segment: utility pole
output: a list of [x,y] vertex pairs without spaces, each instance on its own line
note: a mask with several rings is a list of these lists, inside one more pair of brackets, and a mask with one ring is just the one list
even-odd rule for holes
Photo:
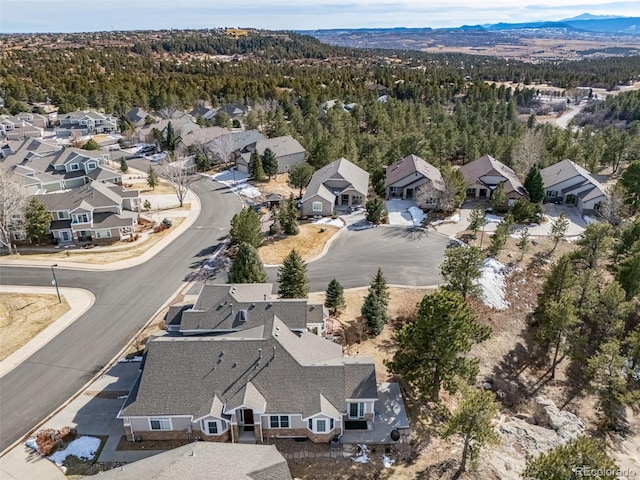
[[57,264],[53,264],[52,266],[51,264],[52,277],[53,275],[52,284],[55,286],[57,295],[59,302],[60,304],[61,302],[61,298],[57,281],[55,274],[54,267],[56,267],[59,265]]

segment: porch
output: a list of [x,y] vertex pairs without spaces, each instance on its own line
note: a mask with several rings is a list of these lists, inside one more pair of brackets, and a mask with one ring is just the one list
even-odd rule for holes
[[350,444],[388,444],[405,443],[409,441],[409,423],[398,383],[382,383],[377,385],[378,393],[378,400],[375,405],[375,412],[373,420],[366,420],[348,426],[356,428],[366,426],[366,429],[359,430],[355,429],[351,430],[346,429],[347,424],[340,440],[343,445]]

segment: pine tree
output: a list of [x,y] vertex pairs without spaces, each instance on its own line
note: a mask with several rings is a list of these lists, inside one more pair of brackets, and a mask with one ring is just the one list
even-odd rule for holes
[[280,225],[284,234],[289,235],[296,235],[299,233],[298,220],[297,222],[298,214],[297,203],[292,194],[288,199],[283,202],[276,215]]
[[262,156],[262,162],[264,170],[266,174],[270,179],[278,173],[278,164],[277,159],[273,151],[269,148],[266,148]]
[[376,197],[371,200],[366,202],[365,208],[367,213],[366,214],[367,220],[375,224],[380,224],[384,213],[384,202],[378,197]]
[[120,168],[123,174],[127,172],[128,170],[128,166],[127,162],[125,158],[122,158],[120,161]]
[[476,205],[470,214],[469,219],[469,228],[473,233],[474,238],[478,237],[477,236],[477,232],[483,224],[485,220],[485,215],[483,210],[480,205]]
[[266,179],[266,175],[263,167],[263,163],[262,159],[258,153],[255,150],[251,155],[251,161],[250,166],[251,174],[253,178],[256,182],[264,182]]
[[231,244],[247,243],[251,245],[255,248],[258,248],[262,242],[263,238],[259,215],[251,208],[247,207],[242,209],[239,213],[235,214],[232,219],[231,224],[230,236]]
[[492,192],[490,200],[490,204],[493,212],[499,212],[504,211],[505,207],[506,200],[506,196],[504,188],[504,183],[499,183]]
[[308,281],[306,274],[307,265],[297,251],[294,248],[285,258],[282,265],[278,270],[278,275],[277,280],[279,283],[278,295],[282,298],[306,298],[309,292]]
[[51,225],[51,215],[42,201],[36,197],[31,197],[25,211],[26,225],[27,234],[30,239],[35,239],[39,241],[47,236]]
[[92,151],[96,151],[101,149],[100,145],[93,139],[89,139],[82,147],[83,150]]
[[[620,262],[617,267],[616,275],[616,279],[624,289],[626,293],[626,299],[629,300],[640,293],[640,248],[637,248],[635,252]],[[640,242],[638,244],[640,247]]]
[[496,229],[491,237],[489,252],[492,256],[497,256],[498,254],[504,247],[506,243],[510,229],[507,223],[503,221],[504,222],[499,223]]
[[375,291],[371,287],[361,309],[361,315],[366,321],[367,326],[372,335],[376,336],[381,333],[386,322],[386,310],[379,298],[377,296]]
[[228,283],[266,283],[268,278],[257,251],[252,245],[242,242],[239,247],[231,265],[228,277]]
[[340,283],[334,278],[330,282],[326,290],[324,306],[332,311],[334,315],[337,311],[337,310],[345,307],[344,289]]
[[420,395],[438,401],[440,387],[444,384],[445,389],[454,394],[459,387],[461,378],[468,383],[473,382],[478,371],[478,360],[469,357],[468,353],[474,344],[484,341],[490,336],[490,328],[477,323],[470,307],[459,293],[447,291],[441,289],[432,294],[426,295],[418,305],[418,311],[416,320],[403,326],[398,332],[396,338],[398,347],[392,361],[386,363],[392,373],[401,375],[410,384],[415,387]]
[[164,147],[171,152],[175,151],[176,134],[171,121],[169,121],[166,128],[165,135],[165,140]]
[[381,268],[378,268],[376,274],[371,283],[370,288],[374,291],[376,296],[385,310],[385,316],[387,310],[390,298],[390,294],[388,285]]
[[550,253],[554,252],[559,242],[564,239],[568,230],[569,226],[569,221],[566,216],[566,215],[563,211],[559,216],[554,219],[551,225],[550,236],[554,241],[554,245]]
[[313,175],[314,170],[312,166],[307,163],[303,163],[301,164],[297,164],[290,168],[287,181],[288,185],[292,188],[299,188],[299,196],[301,199],[303,188],[307,187]]
[[461,402],[457,409],[446,423],[442,434],[445,439],[455,434],[462,436],[463,440],[463,447],[461,463],[458,472],[466,472],[467,456],[474,464],[477,460],[481,449],[486,445],[499,443],[500,437],[493,427],[492,423],[498,411],[493,392],[468,386],[463,388],[463,394]]
[[610,476],[595,475],[596,471],[617,471],[618,469],[614,461],[607,453],[606,445],[602,440],[584,436],[580,436],[536,456],[527,455],[526,467],[522,475],[523,479],[532,480],[563,480],[591,476],[595,478],[610,478]]
[[517,247],[521,250],[521,254],[520,261],[523,259],[525,254],[529,247],[530,241],[530,236],[529,231],[527,226],[522,231],[519,238],[517,243]]
[[622,175],[620,183],[625,190],[625,203],[630,206],[631,212],[635,213],[640,210],[640,161],[635,161],[628,166]]
[[474,246],[462,247],[450,248],[445,251],[445,257],[441,267],[441,273],[447,284],[444,288],[448,290],[460,293],[465,299],[468,296],[477,297],[481,292],[481,288],[477,281],[481,275],[480,267],[482,266],[483,256],[479,248]]
[[529,198],[532,203],[539,203],[543,200],[545,195],[544,184],[540,170],[537,165],[533,165],[530,169],[525,179],[524,186],[529,194]]
[[155,188],[159,183],[159,179],[157,174],[155,170],[152,165],[150,165],[147,172],[147,185],[153,190],[155,190]]

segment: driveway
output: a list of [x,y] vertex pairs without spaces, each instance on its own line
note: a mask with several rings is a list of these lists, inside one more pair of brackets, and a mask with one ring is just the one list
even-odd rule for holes
[[417,205],[412,200],[393,199],[386,202],[386,208],[388,213],[389,225],[399,225],[412,226],[414,225],[412,217],[409,212],[408,209]]
[[[342,232],[333,244],[325,256],[308,264],[307,271],[311,291],[324,291],[331,280],[335,278],[346,288],[368,286],[378,267],[382,268],[388,283],[415,286],[428,286],[442,283],[439,269],[443,259],[446,246],[450,240],[442,235],[417,229],[409,229],[403,226],[381,226],[361,231],[346,230]],[[276,283],[277,267],[267,269],[270,280]]]

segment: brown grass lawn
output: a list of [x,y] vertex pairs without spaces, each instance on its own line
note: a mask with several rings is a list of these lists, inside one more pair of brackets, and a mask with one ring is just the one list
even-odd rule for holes
[[[295,248],[305,261],[315,257],[321,253],[326,243],[339,231],[339,227],[318,224],[306,223],[299,226],[300,231],[298,235],[286,237],[280,239],[266,241],[258,250],[261,260],[266,264],[281,264],[284,258]],[[324,228],[324,232],[319,231]]]
[[82,249],[58,251],[46,254],[42,253],[21,253],[15,256],[5,257],[9,262],[13,259],[50,261],[55,260],[84,263],[99,264],[105,264],[137,257],[141,255],[169,234],[172,230],[176,228],[184,221],[184,217],[167,217],[174,223],[171,228],[158,233],[151,233],[147,241],[141,242],[116,242],[113,246],[126,246],[131,248],[124,248],[119,250],[105,251],[96,251],[92,249]]
[[69,310],[69,306],[64,296],[60,304],[56,295],[41,294],[0,293],[0,343],[0,361],[19,349],[39,333]]
[[161,183],[154,188],[156,189],[151,189],[145,181],[132,181],[126,183],[127,190],[137,190],[143,195],[149,196],[154,195],[171,194],[175,194],[175,192],[171,185],[165,182],[159,182]]
[[284,198],[288,198],[292,193],[296,199],[299,195],[299,189],[293,189],[287,185],[288,173],[284,173],[275,176],[270,181],[262,183],[252,181],[249,183],[253,184],[263,195],[273,193],[281,194]]

